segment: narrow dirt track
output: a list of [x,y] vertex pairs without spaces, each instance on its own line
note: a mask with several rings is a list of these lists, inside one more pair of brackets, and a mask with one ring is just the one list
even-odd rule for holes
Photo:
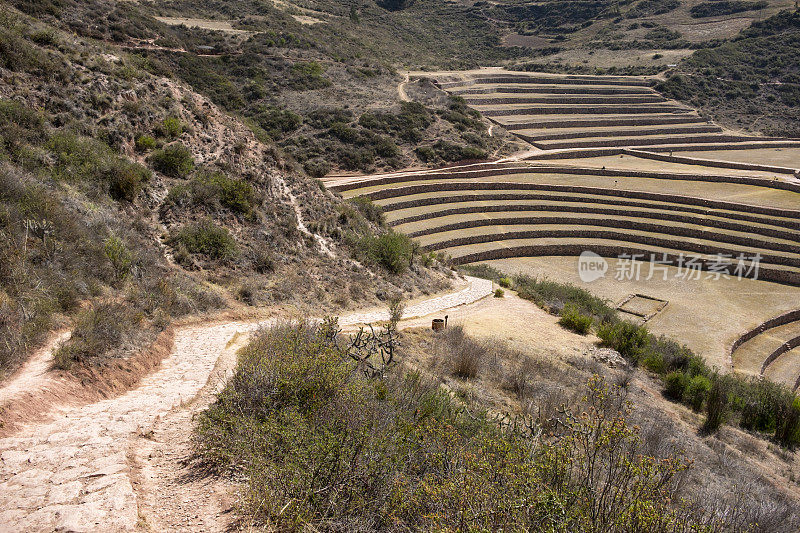
[[400,101],[405,102],[409,102],[412,100],[408,96],[406,92],[405,88],[409,81],[409,74],[407,71],[404,76],[404,80],[397,86],[397,90]]
[[[224,529],[228,521],[225,488],[213,480],[180,480],[183,459],[189,452],[192,416],[208,404],[235,364],[235,352],[253,331],[276,320],[261,322],[233,322],[185,327],[177,331],[172,351],[157,370],[144,378],[136,388],[118,397],[75,408],[65,408],[53,422],[26,427],[11,437],[0,440],[0,531],[95,531],[168,530],[211,531]],[[491,282],[468,277],[468,287],[408,307],[403,319],[419,317],[477,301],[492,293]],[[383,310],[349,314],[339,318],[342,326],[382,320],[389,316]],[[35,388],[35,379],[25,384]],[[17,386],[12,381],[3,388]]]

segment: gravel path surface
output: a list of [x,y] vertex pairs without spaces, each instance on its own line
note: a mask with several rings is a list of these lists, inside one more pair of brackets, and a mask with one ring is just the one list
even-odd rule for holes
[[[231,322],[222,324],[185,327],[176,333],[173,350],[156,371],[142,379],[138,387],[118,397],[66,410],[53,422],[29,426],[11,437],[0,440],[0,531],[130,531],[142,526],[132,472],[131,443],[151,433],[155,425],[173,410],[193,401],[211,378],[218,360],[232,341],[268,323]],[[489,295],[492,290],[491,282],[468,277],[469,285],[464,289],[409,306],[403,318],[417,317],[473,302]],[[368,313],[356,313],[340,317],[340,325],[348,325],[388,319],[387,311],[373,311]],[[190,433],[192,424],[186,424],[185,433]]]

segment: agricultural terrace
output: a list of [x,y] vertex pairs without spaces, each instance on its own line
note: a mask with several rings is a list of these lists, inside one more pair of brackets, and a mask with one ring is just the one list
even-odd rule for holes
[[[769,139],[737,136],[701,119],[696,112],[659,97],[644,78],[539,75],[450,75],[436,77],[443,89],[459,91],[475,108],[533,145],[523,158],[369,176],[328,177],[326,185],[348,197],[365,196],[384,208],[389,225],[415,239],[425,251],[449,255],[455,264],[489,262],[508,273],[528,273],[580,285],[619,304],[632,320],[646,321],[650,330],[679,338],[720,368],[763,375],[794,387],[800,379],[800,313],[793,313],[800,305],[800,143],[790,139]],[[610,260],[603,278],[586,284],[579,279],[577,257],[586,249]],[[637,255],[642,262],[632,276],[630,262],[617,257]],[[653,311],[636,311],[653,303]]]

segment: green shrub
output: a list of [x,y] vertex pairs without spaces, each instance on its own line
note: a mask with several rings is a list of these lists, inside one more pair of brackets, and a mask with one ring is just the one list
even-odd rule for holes
[[297,90],[311,90],[324,88],[330,86],[331,82],[322,76],[324,70],[322,65],[316,62],[313,61],[309,62],[301,62],[295,63],[290,67],[288,76],[286,82],[290,88]]
[[331,169],[330,164],[326,161],[322,159],[311,159],[303,163],[303,167],[307,174],[312,177],[318,179],[323,177],[329,173]]
[[258,195],[253,187],[245,181],[229,178],[221,172],[204,173],[194,178],[187,184],[182,183],[173,187],[168,194],[166,204],[182,206],[184,205],[201,206],[213,211],[222,208],[226,208],[237,214],[246,215],[252,214],[259,201]]
[[176,143],[167,146],[160,150],[153,152],[148,159],[155,170],[171,177],[182,178],[187,176],[194,168],[195,164],[190,151],[187,147],[180,143]]
[[736,395],[741,413],[739,423],[742,428],[749,430],[775,433],[777,426],[777,407],[791,402],[791,393],[784,387],[771,381],[763,379],[752,379],[741,383]]
[[719,374],[715,374],[711,380],[711,386],[708,392],[706,402],[706,419],[703,426],[704,431],[711,432],[718,430],[721,425],[726,421],[729,413],[729,395],[730,389],[727,379]]
[[587,405],[583,416],[566,416],[560,439],[532,441],[531,437],[501,429],[480,412],[471,413],[435,383],[426,383],[416,374],[390,373],[374,380],[365,377],[321,330],[301,324],[275,327],[261,333],[240,352],[236,370],[214,403],[200,415],[195,438],[196,456],[206,467],[244,480],[240,509],[246,520],[278,530],[357,530],[450,531],[527,530],[546,523],[551,530],[632,531],[646,523],[651,530],[677,530],[694,528],[671,480],[687,465],[675,456],[657,460],[640,453],[638,432],[626,422],[627,411],[604,407],[618,399],[621,393],[595,378],[587,386]]
[[184,127],[180,119],[176,117],[169,117],[164,119],[157,129],[159,135],[170,139],[174,139],[180,136],[184,132]]
[[54,176],[74,183],[99,185],[105,188],[110,196],[116,200],[134,201],[144,183],[149,182],[151,175],[149,171],[137,163],[133,163],[117,154],[106,145],[91,138],[81,137],[68,132],[59,132],[51,135],[46,144],[55,159],[55,164],[52,169]]
[[389,232],[377,237],[366,237],[362,242],[362,247],[365,249],[367,257],[374,262],[382,266],[391,272],[397,274],[404,272],[410,265],[414,248],[412,241],[408,236],[390,230]]
[[289,110],[281,109],[275,107],[259,106],[254,114],[249,117],[256,122],[272,139],[279,139],[285,135],[298,129],[303,123],[303,118],[299,115]]
[[647,345],[648,341],[648,334],[646,329],[626,321],[618,321],[613,323],[611,322],[602,323],[598,328],[597,333],[598,337],[602,340],[602,344],[618,351],[622,356],[631,361],[638,363],[644,349]]
[[662,353],[653,349],[651,344],[648,341],[648,347],[644,350],[643,354],[640,358],[641,365],[648,370],[652,372],[663,376],[666,371],[666,365]]
[[369,198],[363,196],[359,196],[348,200],[349,202],[353,204],[356,208],[364,217],[367,220],[382,227],[386,225],[385,215],[381,206],[372,202]]
[[215,173],[206,179],[208,184],[216,189],[218,193],[221,205],[236,213],[243,214],[248,214],[253,210],[256,204],[256,194],[252,186],[247,182],[240,180],[231,179],[220,173]]
[[460,270],[468,275],[480,278],[491,280],[502,285],[500,282],[504,275],[497,269],[484,263],[464,265],[459,267]]
[[128,307],[120,303],[106,303],[99,305],[81,314],[76,321],[70,339],[58,348],[54,354],[54,364],[56,368],[67,370],[76,362],[85,362],[92,358],[98,357],[113,349],[120,347],[125,339],[126,333],[136,326],[133,315]]
[[800,445],[800,397],[794,397],[794,398],[778,406],[777,413],[777,424],[775,436],[776,441],[783,446],[793,448]]
[[494,292],[494,297],[496,298],[500,298],[504,297],[504,290],[501,288],[497,288]]
[[590,315],[600,322],[608,321],[616,318],[616,311],[603,299],[598,297],[583,289],[570,284],[565,284],[541,278],[525,275],[517,275],[513,277],[514,286],[520,297],[527,299],[546,309],[560,309],[568,303],[575,305],[582,314]]
[[204,220],[198,223],[187,224],[168,240],[172,246],[182,245],[189,253],[205,255],[212,259],[229,259],[236,255],[237,249],[235,241],[226,228],[218,226],[209,220]]
[[712,384],[710,380],[704,376],[698,375],[690,380],[684,392],[684,399],[687,403],[694,411],[699,412],[703,405],[711,388]]
[[504,288],[509,288],[512,286],[512,282],[511,278],[507,277],[503,277],[498,280],[499,285]]
[[138,152],[148,152],[154,150],[156,147],[156,140],[152,137],[148,135],[139,135],[135,141],[135,147]]
[[42,29],[34,32],[30,35],[31,41],[42,46],[54,46],[58,44],[58,40],[55,31],[52,29]]
[[18,102],[0,99],[0,133],[2,135],[4,143],[25,141],[30,142],[38,141],[43,138],[45,131],[45,122],[43,113],[28,107]]
[[475,147],[456,144],[445,140],[439,140],[430,146],[423,146],[416,149],[416,154],[422,161],[427,163],[448,162],[456,162],[473,159],[485,159],[488,154],[484,151]]
[[152,178],[149,170],[136,163],[130,163],[121,159],[117,159],[115,163],[105,170],[104,173],[109,184],[109,194],[113,199],[131,202],[135,200],[142,188],[144,183],[148,182]]
[[400,149],[397,146],[393,141],[385,137],[379,137],[377,141],[374,145],[374,149],[379,156],[385,158],[393,158],[399,156],[401,153]]
[[582,315],[576,305],[570,303],[570,304],[565,305],[561,313],[561,317],[558,322],[562,327],[583,335],[587,334],[591,328],[592,323],[593,321],[591,316]]
[[120,281],[126,279],[130,273],[133,265],[133,256],[127,248],[122,240],[114,236],[112,236],[105,240],[104,248],[105,254],[111,264],[115,274],[116,279]]
[[665,389],[665,394],[670,398],[678,402],[682,401],[685,390],[689,381],[687,375],[680,371],[674,371],[667,374],[664,379]]

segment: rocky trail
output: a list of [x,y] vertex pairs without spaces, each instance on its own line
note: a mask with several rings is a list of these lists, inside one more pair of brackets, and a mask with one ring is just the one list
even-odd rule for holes
[[[260,322],[229,322],[187,326],[176,330],[173,349],[156,370],[143,378],[135,388],[119,396],[81,406],[56,408],[54,421],[27,425],[11,436],[0,440],[0,531],[173,531],[222,531],[230,525],[235,496],[221,480],[193,478],[184,461],[189,454],[193,415],[209,404],[235,365],[235,354],[254,330],[273,323],[277,317]],[[464,288],[408,306],[403,320],[441,312],[485,298],[493,292],[491,282],[468,277]],[[48,384],[47,354],[40,355],[0,389],[0,399],[23,387],[29,389]],[[340,326],[385,320],[388,315],[383,309],[340,316]]]

